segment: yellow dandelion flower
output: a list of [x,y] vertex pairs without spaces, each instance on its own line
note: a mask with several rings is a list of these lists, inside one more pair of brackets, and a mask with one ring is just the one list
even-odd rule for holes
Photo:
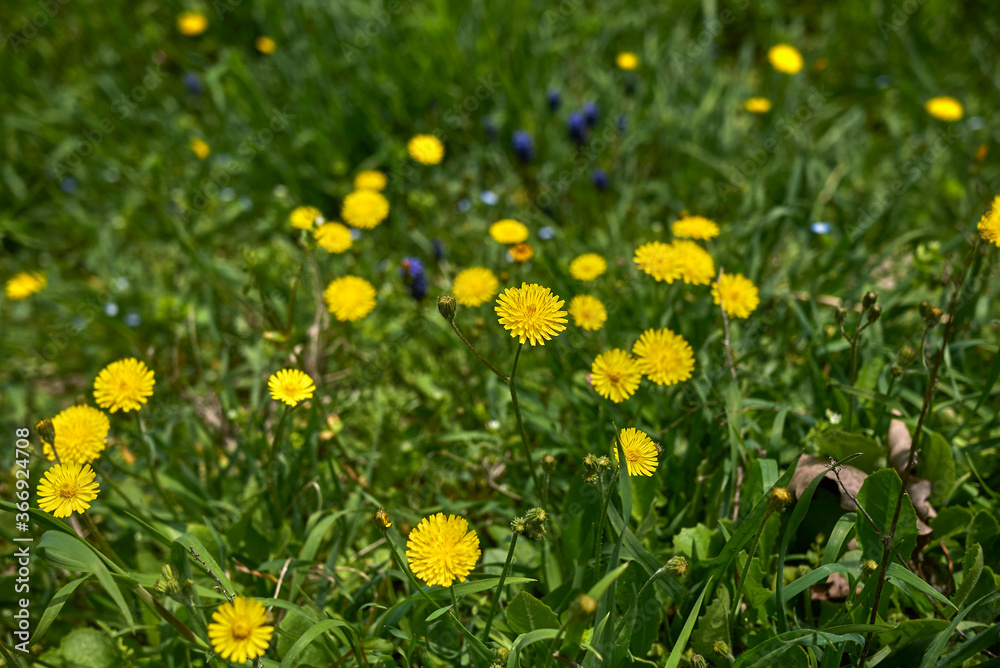
[[768,58],[772,66],[778,71],[787,74],[796,74],[803,68],[803,58],[800,52],[794,47],[788,44],[779,44],[770,48],[768,52]]
[[653,241],[640,246],[635,252],[634,261],[638,267],[658,281],[666,281],[669,285],[681,277],[680,269],[674,258],[674,246],[657,241]]
[[322,216],[321,212],[318,208],[310,206],[299,206],[294,209],[289,216],[289,221],[292,226],[299,229],[308,229],[312,228],[316,220]]
[[483,267],[471,267],[458,273],[453,281],[451,293],[461,305],[473,307],[478,306],[493,298],[497,294],[499,287],[499,282],[496,276],[490,269]]
[[208,625],[208,633],[213,649],[225,660],[240,664],[263,656],[267,651],[273,632],[273,626],[267,625],[267,615],[265,607],[259,600],[236,596],[232,603],[227,602],[220,605],[212,615],[213,623]]
[[695,215],[683,215],[681,218],[673,223],[671,229],[672,233],[675,237],[702,240],[709,240],[718,236],[720,232],[719,226],[713,221],[704,217]]
[[990,210],[983,215],[977,226],[978,231],[983,239],[1000,247],[1000,195],[994,197]]
[[583,281],[592,281],[607,271],[607,262],[601,255],[594,253],[585,253],[575,258],[571,263],[569,267],[569,271],[573,278]]
[[177,28],[180,33],[187,36],[197,36],[204,32],[208,26],[208,20],[203,14],[192,11],[186,11],[178,15],[177,20]]
[[712,285],[712,295],[715,304],[720,304],[728,316],[739,318],[747,318],[752,311],[756,309],[760,302],[757,287],[748,279],[740,274],[723,274],[720,279]]
[[353,241],[353,237],[350,229],[346,226],[338,222],[326,222],[315,229],[313,234],[318,246],[330,253],[341,253],[351,248]]
[[[620,430],[619,439],[626,462],[626,467],[629,476],[638,476],[651,477],[656,470],[659,452],[657,447],[646,433],[630,427]],[[613,448],[615,461],[619,462],[618,446]]]
[[268,386],[272,399],[283,402],[289,406],[294,407],[300,402],[312,397],[316,388],[311,377],[298,369],[283,369],[272,375],[269,379]]
[[512,246],[507,250],[512,261],[519,263],[525,263],[534,257],[534,249],[529,243],[520,243]]
[[5,285],[5,293],[8,298],[12,300],[19,301],[25,299],[31,295],[39,292],[45,288],[47,284],[47,279],[44,273],[37,272],[20,272],[8,280]]
[[345,197],[342,207],[341,216],[346,223],[354,227],[362,229],[372,229],[381,223],[389,214],[389,202],[380,192],[371,190],[356,190]]
[[274,53],[277,45],[274,39],[268,36],[258,36],[255,41],[255,48],[261,53],[265,55],[270,55]]
[[445,516],[442,512],[423,519],[408,535],[406,554],[410,569],[414,575],[428,584],[450,587],[454,581],[464,582],[475,566],[481,553],[478,535],[468,527],[468,522],[463,518],[455,515]]
[[66,464],[89,463],[96,459],[106,446],[106,441],[110,428],[110,422],[105,413],[90,406],[81,405],[71,407],[61,412],[52,419],[52,424],[55,430],[55,447],[43,439],[43,452],[50,461],[56,461],[56,454],[60,463]]
[[333,280],[324,291],[324,299],[329,311],[339,321],[355,321],[367,316],[376,306],[376,289],[366,280],[356,276],[349,275]]
[[940,120],[952,122],[959,120],[963,117],[964,111],[963,105],[955,98],[948,96],[939,96],[929,99],[925,104],[925,110],[932,116]]
[[383,172],[376,170],[366,170],[359,173],[356,177],[354,183],[355,190],[369,190],[380,191],[384,190],[387,184],[387,180],[386,176]]
[[37,488],[38,504],[40,508],[58,518],[68,517],[75,512],[81,514],[89,508],[91,503],[98,495],[99,485],[95,480],[96,474],[88,463],[75,463],[73,464],[57,464],[47,470]]
[[544,345],[546,341],[556,336],[565,329],[567,312],[560,310],[565,303],[548,288],[535,284],[522,283],[521,288],[508,288],[497,297],[495,311],[499,317],[499,323],[523,344],[527,341],[532,345]]
[[617,348],[605,352],[598,355],[593,363],[590,376],[590,381],[594,389],[603,397],[617,403],[624,401],[631,397],[638,387],[642,375],[636,360],[625,351]]
[[744,106],[745,110],[752,113],[761,114],[769,112],[772,107],[772,103],[768,98],[762,97],[752,97],[744,100]]
[[154,374],[144,363],[134,358],[129,358],[114,362],[103,369],[96,378],[94,384],[94,394],[97,404],[113,413],[119,410],[126,412],[140,409],[142,404],[147,403],[147,398],[153,394]]
[[575,325],[587,331],[597,331],[603,327],[607,319],[607,312],[601,301],[592,295],[577,295],[571,300],[568,307],[568,314],[573,317]]
[[444,147],[441,141],[436,137],[432,135],[421,134],[415,136],[410,139],[407,146],[410,157],[414,160],[425,165],[433,165],[438,164],[442,161],[444,154]]
[[623,70],[630,71],[637,69],[640,63],[638,56],[632,52],[622,52],[617,55],[616,59],[616,63],[619,68]]
[[674,260],[679,270],[680,277],[686,284],[703,285],[709,285],[715,276],[714,269],[714,263],[709,253],[693,241],[680,240],[673,243]]
[[203,140],[199,138],[192,138],[189,143],[190,150],[195,153],[200,160],[206,159],[211,152],[210,146]]
[[659,385],[672,385],[690,378],[694,367],[693,349],[684,338],[669,329],[650,330],[643,333],[633,347],[632,353],[636,356],[639,370],[653,382]]
[[502,244],[516,244],[524,242],[528,238],[529,232],[527,227],[521,222],[511,219],[505,219],[494,223],[490,226],[489,231],[490,236],[496,241]]

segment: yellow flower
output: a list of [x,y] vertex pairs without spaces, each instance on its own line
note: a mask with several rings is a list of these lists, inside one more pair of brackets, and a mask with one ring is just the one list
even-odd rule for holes
[[39,292],[47,286],[47,279],[44,273],[37,272],[20,272],[8,280],[5,285],[5,293],[8,298],[12,300],[19,301],[25,299],[29,296]]
[[768,58],[772,66],[778,71],[787,74],[796,74],[803,68],[803,59],[799,51],[793,46],[786,44],[779,44],[770,48],[768,52]]
[[263,656],[266,652],[273,633],[273,627],[267,624],[266,609],[259,600],[236,596],[232,603],[227,602],[220,605],[212,615],[213,623],[208,625],[208,633],[213,649],[225,660],[240,664]]
[[523,344],[527,341],[532,345],[542,345],[565,329],[567,312],[560,310],[565,303],[556,295],[552,294],[550,289],[536,284],[522,283],[521,288],[508,288],[497,297],[495,311],[499,317],[498,322]]
[[387,529],[391,527],[393,523],[390,521],[390,517],[388,513],[385,509],[381,508],[375,513],[374,518],[373,518],[377,528],[381,530]]
[[294,407],[300,402],[312,397],[316,388],[310,376],[297,369],[284,369],[272,375],[269,380],[268,386],[272,399],[283,402],[289,406]]
[[120,410],[127,412],[140,409],[142,404],[147,403],[147,398],[153,394],[154,374],[144,363],[134,358],[129,358],[114,362],[103,369],[96,378],[94,385],[94,395],[98,405],[114,413]]
[[389,202],[380,192],[369,190],[356,190],[345,197],[342,207],[341,215],[344,221],[354,227],[364,229],[372,229],[381,223],[389,214]]
[[319,209],[311,206],[299,206],[292,211],[289,217],[289,221],[292,226],[299,229],[308,229],[312,228],[317,218],[321,218],[322,214]]
[[334,280],[327,286],[323,295],[329,311],[339,321],[356,321],[369,314],[374,308],[376,304],[376,290],[368,281],[360,277],[348,275]]
[[50,461],[55,461],[58,454],[58,461],[63,464],[89,463],[98,457],[105,447],[110,425],[108,417],[101,411],[86,405],[72,406],[61,412],[51,420],[55,431],[55,451],[51,444],[43,439],[43,452]]
[[616,59],[616,63],[619,68],[623,70],[630,71],[637,69],[640,63],[638,56],[632,52],[622,52],[617,55]]
[[713,260],[707,251],[692,241],[680,240],[673,243],[674,260],[679,270],[680,277],[686,284],[703,285],[709,285],[715,276]]
[[607,319],[607,312],[603,304],[596,297],[589,295],[578,295],[571,300],[567,312],[573,317],[575,325],[587,331],[597,331],[603,327]]
[[406,554],[410,569],[414,575],[430,585],[440,585],[444,587],[450,587],[454,581],[464,582],[475,566],[481,553],[479,540],[475,531],[469,529],[467,521],[462,517],[451,515],[447,517],[441,512],[421,520],[408,536]]
[[607,269],[607,262],[603,257],[595,253],[586,253],[575,258],[570,264],[569,271],[573,278],[583,281],[591,281],[604,274]]
[[948,96],[940,96],[929,99],[925,104],[925,108],[928,113],[937,119],[951,122],[959,120],[963,117],[964,111],[963,105],[955,98]]
[[604,398],[609,399],[615,403],[619,403],[631,397],[638,387],[641,377],[641,373],[635,359],[625,351],[617,348],[599,354],[593,363],[590,376],[590,381],[595,390]]
[[983,239],[1000,247],[1000,195],[994,197],[990,210],[984,214],[978,224],[977,228],[980,234]]
[[759,304],[758,289],[750,280],[740,274],[723,274],[720,279],[712,285],[712,295],[715,304],[720,305],[729,317],[747,318],[750,314]]
[[351,248],[353,241],[353,237],[350,229],[346,226],[338,222],[326,222],[315,229],[313,234],[319,246],[330,253],[341,253]]
[[366,170],[359,173],[356,177],[354,183],[355,190],[368,190],[381,191],[385,189],[387,182],[386,176],[383,172],[376,170]]
[[534,249],[529,243],[520,243],[512,246],[508,249],[511,259],[515,262],[520,263],[524,263],[530,260],[534,255]]
[[192,138],[189,143],[189,147],[196,155],[200,160],[204,160],[211,152],[210,146],[203,140],[199,138]]
[[422,164],[429,165],[435,165],[442,161],[444,154],[444,146],[438,138],[432,135],[421,134],[415,136],[409,140],[407,148],[412,159]]
[[511,219],[505,219],[494,223],[490,226],[489,231],[490,236],[496,241],[502,244],[517,244],[523,242],[528,238],[529,232],[527,227],[521,222]]
[[694,360],[692,348],[683,337],[668,329],[650,330],[643,333],[633,347],[632,353],[637,357],[638,369],[657,385],[672,385],[690,378],[694,367]]
[[276,49],[276,43],[274,39],[268,36],[258,36],[255,41],[255,48],[261,53],[265,55],[270,55],[274,53]]
[[718,236],[720,232],[719,227],[714,221],[700,216],[694,216],[685,214],[678,220],[673,223],[671,229],[672,233],[675,237],[702,240],[709,240]]
[[192,11],[186,11],[178,15],[177,20],[177,27],[180,33],[189,36],[195,36],[204,32],[208,26],[208,21],[206,17],[200,13]]
[[665,281],[669,284],[680,277],[680,269],[674,258],[674,246],[655,241],[640,246],[635,252],[634,261],[639,268],[659,281]]
[[460,304],[471,307],[478,306],[493,298],[497,294],[499,286],[498,279],[490,269],[482,267],[472,267],[459,272],[453,281],[451,293]]
[[758,114],[763,114],[769,112],[772,107],[772,103],[768,98],[762,97],[752,97],[745,100],[744,105],[746,111]]
[[90,502],[98,496],[99,486],[95,480],[96,474],[88,463],[77,463],[75,464],[57,464],[46,471],[37,489],[38,503],[40,508],[58,518],[69,517],[73,512],[82,513],[90,507]]
[[[626,462],[626,466],[629,476],[640,476],[651,477],[657,468],[658,448],[645,432],[630,427],[620,430],[619,440]],[[615,462],[620,462],[617,445],[614,449]]]

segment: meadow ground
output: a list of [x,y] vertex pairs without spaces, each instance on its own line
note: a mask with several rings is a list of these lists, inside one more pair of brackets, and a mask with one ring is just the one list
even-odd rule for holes
[[856,666],[954,668],[1000,662],[1000,525],[998,521],[1000,210],[1000,23],[992,3],[933,0],[820,2],[464,2],[265,0],[109,3],[92,0],[21,0],[0,6],[2,113],[0,152],[0,415],[3,425],[0,651],[9,665],[103,668],[113,666],[627,666]]

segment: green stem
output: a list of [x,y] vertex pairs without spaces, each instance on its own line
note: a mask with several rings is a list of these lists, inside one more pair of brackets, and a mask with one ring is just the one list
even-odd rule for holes
[[158,474],[158,467],[157,463],[154,459],[154,451],[139,412],[137,410],[135,414],[141,438],[147,450],[147,454],[149,462],[150,475],[155,489],[163,504],[171,508],[171,512],[175,519],[178,517],[177,511],[171,500],[167,495],[160,482]]
[[512,537],[509,549],[496,591],[486,623],[483,635],[483,642],[488,641],[493,620],[498,608],[501,595],[505,581],[510,571],[516,544],[519,535],[515,532]]
[[309,255],[309,250],[303,249],[302,257],[297,271],[296,276],[291,285],[290,291],[289,306],[285,327],[283,331],[286,337],[290,337],[292,324],[296,303],[297,290],[302,274],[304,266]]
[[520,432],[521,440],[531,476],[536,492],[540,492],[542,488],[538,479],[533,463],[526,433],[523,422],[516,389],[515,376],[521,351],[523,347],[523,343],[519,343],[514,360],[508,383],[514,410]]
[[569,624],[569,619],[566,620],[558,630],[556,635],[550,644],[545,663],[543,668],[549,668],[553,657]]
[[113,549],[104,537],[90,516],[85,512],[80,514],[85,524],[97,543],[100,550],[117,565],[124,570],[129,570],[129,568]]
[[[654,572],[638,592],[635,602],[632,608],[629,612],[633,612],[632,616],[627,613],[623,615],[615,629],[612,639],[616,640],[623,629],[627,620],[630,616],[635,617],[638,615],[638,608],[643,594],[656,580],[667,572],[667,568],[665,564],[664,566]],[[633,618],[633,627],[635,621]]]
[[[758,545],[759,539],[766,523],[773,511],[770,506],[765,513],[752,540],[750,549],[736,592],[733,603],[731,614],[734,624],[735,622],[747,576]],[[780,573],[777,577],[781,577]]]
[[450,322],[451,327],[473,354],[497,376],[506,383],[510,383],[510,378],[509,378],[497,369],[478,352],[466,338],[452,319]]
[[595,567],[599,572],[602,548],[603,530],[606,522],[607,512],[611,496],[619,477],[619,469],[616,469],[606,491],[603,485],[603,474],[599,479],[602,501],[601,511],[597,520],[598,524],[596,529],[595,546]]

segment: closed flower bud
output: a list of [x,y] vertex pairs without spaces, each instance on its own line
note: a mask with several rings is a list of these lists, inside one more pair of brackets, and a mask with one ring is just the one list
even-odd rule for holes
[[529,510],[524,517],[526,534],[531,540],[540,540],[546,535],[546,529],[547,513],[541,508],[536,507]]
[[666,573],[677,578],[683,577],[687,572],[689,566],[687,560],[682,555],[678,555],[671,558],[667,563],[665,567]]
[[550,474],[554,472],[557,466],[557,461],[555,457],[551,455],[545,455],[542,459],[541,465],[544,472]]
[[943,313],[941,309],[936,307],[928,307],[926,311],[925,320],[925,324],[928,328],[932,328],[940,323]]
[[913,363],[917,356],[917,351],[911,346],[905,345],[897,352],[896,364],[900,367],[905,369]]
[[791,501],[791,496],[786,488],[776,487],[771,492],[768,499],[768,506],[771,511],[780,513]]
[[925,300],[920,303],[918,307],[919,312],[922,318],[926,318],[928,310],[930,307],[929,303]]
[[377,529],[383,532],[387,529],[392,526],[388,512],[384,509],[380,508],[373,516],[373,521]]
[[872,559],[867,559],[862,564],[862,571],[870,573],[875,571],[878,567],[878,563]]
[[438,298],[438,308],[439,312],[444,318],[450,322],[454,321],[456,315],[457,305],[455,298],[449,295],[445,295]]
[[694,654],[690,660],[690,664],[692,668],[707,668],[708,665],[706,659],[702,655],[698,654]]
[[724,640],[718,640],[713,643],[712,649],[715,654],[721,657],[729,656],[730,652],[730,647]]
[[44,442],[51,444],[55,444],[55,429],[51,419],[46,418],[38,423],[36,426],[36,430]]
[[573,602],[570,606],[570,618],[574,620],[586,620],[593,616],[597,610],[597,603],[592,597],[587,594],[580,594]]
[[875,305],[868,311],[868,315],[867,319],[870,324],[876,321],[880,318],[883,309],[879,306]]
[[864,295],[862,305],[864,309],[868,309],[872,307],[876,304],[877,300],[877,294],[871,291],[869,291]]
[[521,517],[518,517],[511,521],[511,531],[517,535],[525,535],[527,531],[527,524],[525,518]]
[[847,313],[846,310],[842,308],[838,308],[835,314],[835,320],[838,325],[842,325],[845,322]]

